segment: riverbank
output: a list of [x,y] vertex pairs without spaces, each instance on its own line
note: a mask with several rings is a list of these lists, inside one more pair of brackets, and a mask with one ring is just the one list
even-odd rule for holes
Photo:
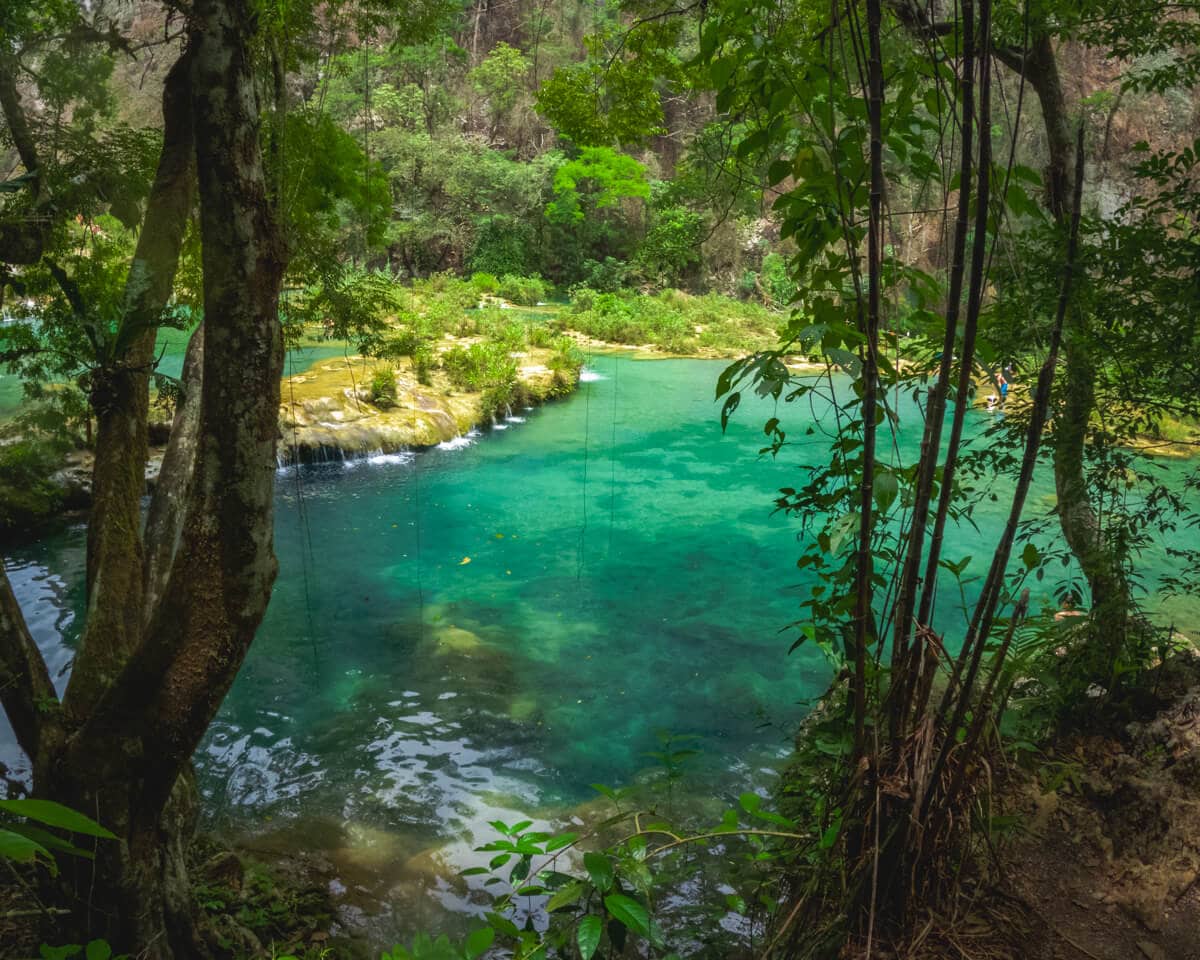
[[[490,421],[500,412],[487,410],[487,390],[469,390],[456,385],[442,362],[426,370],[424,384],[411,366],[396,366],[356,355],[317,363],[306,372],[283,379],[281,387],[279,464],[350,459],[356,456],[425,448],[452,440]],[[508,354],[515,366],[515,376],[505,406],[511,410],[536,406],[571,393],[578,385],[582,364],[552,370],[554,349],[531,347]],[[479,343],[479,339],[448,337],[436,348],[439,358]],[[394,393],[378,394],[371,383],[382,371],[394,378]]]

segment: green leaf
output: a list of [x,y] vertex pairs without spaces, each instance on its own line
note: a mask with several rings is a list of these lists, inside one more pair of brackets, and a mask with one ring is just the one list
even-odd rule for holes
[[729,394],[723,405],[721,413],[721,423],[723,432],[727,427],[729,419],[739,406],[741,399],[740,391],[736,391]]
[[597,950],[601,938],[603,925],[600,916],[590,915],[583,918],[579,923],[576,934],[576,939],[582,960],[590,960]]
[[722,57],[713,61],[709,71],[713,89],[720,90],[726,86],[735,69],[737,64],[735,59],[730,57]]
[[645,836],[633,836],[628,843],[628,850],[633,859],[640,862],[646,859],[648,845]]
[[485,952],[491,945],[495,938],[495,930],[490,926],[485,926],[475,931],[467,937],[465,949],[468,960],[474,960]]
[[1040,560],[1040,554],[1035,545],[1031,543],[1027,543],[1022,553],[1022,559],[1027,569],[1032,570],[1037,566]]
[[42,960],[66,960],[71,957],[77,956],[83,948],[79,944],[70,944],[56,947],[52,947],[43,943],[38,950]]
[[875,477],[873,491],[876,504],[880,513],[884,513],[896,499],[899,489],[898,481],[895,475],[889,472],[881,472]]
[[86,816],[56,802],[38,799],[19,799],[17,800],[0,800],[0,809],[44,824],[74,832],[107,839],[116,839],[115,835]]
[[51,851],[62,852],[89,860],[94,859],[94,854],[90,851],[78,847],[47,831],[29,824],[9,824],[6,829],[20,834],[41,845]]
[[609,913],[625,927],[631,931],[645,937],[649,937],[650,933],[649,918],[646,908],[635,900],[621,894],[611,894],[604,898],[604,904]]
[[565,833],[553,837],[546,842],[545,849],[547,854],[571,845],[578,839],[578,833]]
[[52,873],[56,873],[53,857],[44,847],[31,839],[20,834],[6,829],[0,829],[0,858],[22,863],[35,863],[40,857],[50,868]]
[[584,857],[584,865],[595,888],[602,892],[609,889],[612,885],[614,877],[612,864],[608,857],[600,853],[594,852],[588,852]]
[[551,912],[574,903],[578,901],[584,892],[584,887],[582,883],[575,881],[559,889],[550,899],[546,906],[547,912]]
[[112,955],[112,951],[110,945],[104,939],[97,939],[89,942],[85,949],[86,960],[108,960]]
[[510,873],[510,881],[515,884],[526,879],[529,875],[531,863],[531,857],[525,854],[512,869]]

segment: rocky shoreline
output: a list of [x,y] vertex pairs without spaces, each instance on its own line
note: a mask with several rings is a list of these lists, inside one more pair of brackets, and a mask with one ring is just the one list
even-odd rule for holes
[[[279,462],[282,467],[292,463],[348,459],[365,455],[428,448],[463,435],[488,421],[483,402],[485,394],[455,388],[441,369],[430,370],[426,383],[421,383],[410,369],[388,366],[395,377],[396,397],[380,403],[372,400],[371,377],[381,364],[358,355],[318,363],[304,373],[283,379],[281,387]],[[532,348],[511,355],[518,365],[512,403],[532,407],[571,393],[579,382],[579,372],[552,371],[546,364],[552,356],[551,350]]]
[[[409,368],[391,367],[397,383],[395,400],[381,404],[372,400],[370,384],[373,373],[384,364],[358,355],[318,362],[304,372],[281,380],[280,429],[277,458],[280,467],[301,463],[347,460],[371,455],[425,449],[467,434],[471,430],[486,424],[482,393],[455,389],[441,370],[433,370],[426,385],[419,382]],[[536,406],[571,393],[579,383],[579,372],[551,371],[546,364],[553,351],[533,348],[513,355],[518,364],[514,401],[522,406]],[[62,490],[65,511],[84,511],[91,505],[93,452],[81,449],[68,454],[63,467],[51,478]],[[151,425],[151,445],[145,473],[148,492],[154,489],[160,471],[171,425],[157,422]]]

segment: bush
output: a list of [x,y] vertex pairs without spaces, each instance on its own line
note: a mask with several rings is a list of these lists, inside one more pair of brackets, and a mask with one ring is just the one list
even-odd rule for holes
[[524,350],[528,343],[528,326],[520,320],[509,320],[498,330],[494,332],[493,339],[510,353]]
[[484,343],[461,347],[455,347],[443,355],[443,367],[451,381],[456,387],[474,392],[487,390],[510,383],[515,384],[517,376],[517,365],[503,345],[495,343]]
[[371,396],[371,402],[381,409],[386,409],[395,406],[397,395],[397,382],[395,372],[391,367],[376,367],[373,372],[370,386]]
[[501,297],[517,305],[532,306],[544,301],[547,295],[547,288],[540,276],[522,277],[509,274],[501,278],[499,291]]
[[695,297],[676,290],[666,290],[653,297],[626,292],[617,294],[575,289],[578,297],[571,312],[558,321],[559,327],[568,327],[606,342],[637,345],[652,344],[674,353],[690,354],[704,348],[725,352],[754,350],[770,344],[775,338],[779,317],[762,306],[740,302],[714,295]]
[[572,312],[581,312],[591,310],[598,292],[584,284],[575,284],[569,290],[570,307]]
[[786,308],[797,298],[798,288],[789,275],[786,258],[777,253],[771,253],[764,258],[761,273],[762,286],[770,299],[772,305],[781,309]]
[[421,301],[425,312],[438,311],[440,316],[475,307],[479,299],[479,294],[473,284],[448,272],[442,272],[412,283],[412,294]]
[[62,506],[63,490],[49,478],[61,467],[64,448],[53,441],[18,439],[0,446],[0,537],[31,529],[51,518]]
[[431,383],[432,370],[436,364],[435,353],[429,341],[420,341],[411,353],[410,357],[415,375],[419,383],[428,387]]
[[607,292],[616,292],[625,287],[628,280],[629,270],[627,264],[611,257],[606,257],[603,261],[585,260],[582,269],[582,283],[586,286],[598,291]]
[[527,325],[526,332],[528,342],[532,347],[543,348],[553,347],[558,337],[557,331],[544,323],[533,322]]
[[531,266],[529,253],[535,249],[535,238],[531,226],[526,222],[507,216],[494,216],[478,222],[474,244],[466,260],[469,270],[497,275],[523,275]]
[[651,225],[639,247],[635,258],[636,266],[645,279],[657,285],[685,283],[696,276],[701,260],[701,247],[706,234],[704,218],[699,214],[676,205],[654,210]]
[[546,366],[558,376],[570,375],[572,378],[578,374],[584,363],[584,356],[574,341],[569,336],[562,335],[555,337],[551,345],[554,351]]
[[488,273],[476,272],[471,276],[470,281],[471,285],[480,295],[487,294],[493,295],[497,293],[500,287],[499,279],[495,275]]

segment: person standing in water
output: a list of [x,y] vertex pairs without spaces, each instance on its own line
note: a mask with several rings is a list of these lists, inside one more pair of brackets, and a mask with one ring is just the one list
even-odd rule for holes
[[1001,410],[1005,406],[1009,385],[1008,381],[1003,373],[997,374],[997,384],[999,392],[999,403]]

